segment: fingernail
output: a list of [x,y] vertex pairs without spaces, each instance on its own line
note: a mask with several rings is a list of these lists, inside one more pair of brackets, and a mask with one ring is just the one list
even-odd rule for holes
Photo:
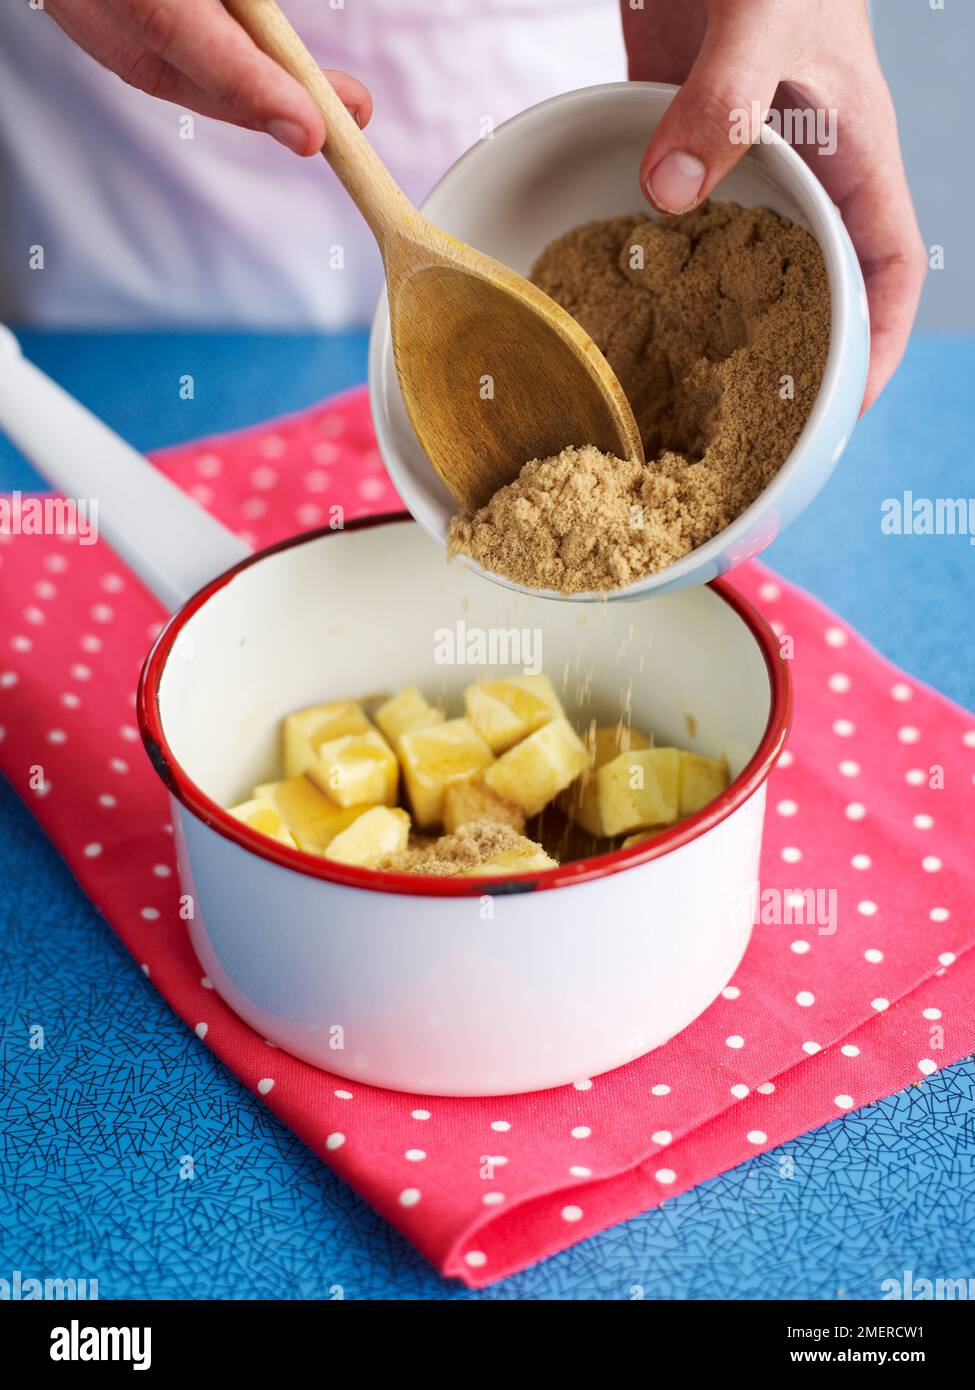
[[694,156],[682,151],[675,151],[664,156],[648,177],[647,184],[648,193],[655,206],[662,211],[675,214],[685,212],[694,206],[698,199],[706,174],[705,166]]
[[296,154],[303,154],[308,147],[308,133],[302,126],[289,120],[275,119],[268,124],[267,131],[274,139]]

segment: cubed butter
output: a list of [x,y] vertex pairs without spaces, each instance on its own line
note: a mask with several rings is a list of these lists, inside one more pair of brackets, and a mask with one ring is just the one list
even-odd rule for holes
[[534,872],[550,869],[558,866],[558,861],[550,857],[541,846],[527,839],[520,843],[497,853],[476,867],[462,872],[459,877],[489,877]]
[[446,832],[453,833],[461,827],[474,821],[486,821],[510,826],[521,835],[525,830],[525,816],[519,807],[500,797],[483,783],[479,776],[450,783],[445,787],[443,805],[443,825]]
[[426,728],[409,731],[401,737],[398,750],[415,822],[424,830],[443,822],[445,789],[451,784],[474,776],[492,763],[493,756],[486,742],[466,718],[457,718]]
[[562,706],[548,677],[541,674],[510,677],[495,681],[475,683],[465,690],[466,714],[496,755],[502,753],[552,719],[563,715]]
[[659,826],[653,828],[640,831],[626,837],[622,842],[621,848],[629,848],[635,845],[654,838],[660,835],[667,827],[663,826]]
[[589,834],[599,837],[605,836],[600,813],[596,771],[622,753],[651,747],[651,741],[638,731],[620,723],[595,729],[585,739],[590,761],[580,776],[559,796],[559,806],[565,813]]
[[680,762],[679,813],[683,817],[693,814],[715,799],[728,785],[728,770],[726,762],[690,752],[680,751]]
[[229,813],[256,831],[282,844],[294,848],[296,843],[289,832],[279,811],[271,803],[259,798],[253,798],[228,809]]
[[415,729],[429,727],[444,721],[443,711],[429,704],[417,687],[409,686],[382,704],[375,712],[375,721],[394,750],[398,748],[399,740],[403,734]]
[[319,788],[338,806],[379,805],[394,806],[397,799],[399,767],[394,753],[378,730],[371,728],[366,732],[350,734],[319,745],[317,758],[308,774]]
[[283,719],[282,731],[284,775],[288,778],[308,772],[317,760],[319,747],[324,743],[348,735],[367,732],[373,727],[359,703],[352,701],[337,701],[297,711]]
[[336,835],[345,829],[367,808],[361,805],[344,808],[339,807],[305,776],[298,776],[281,781],[263,784],[255,788],[254,797],[272,805],[279,812],[299,848],[312,853],[321,853]]
[[385,856],[402,851],[407,847],[410,824],[409,815],[403,809],[377,806],[365,811],[346,829],[335,836],[325,851],[326,858],[347,864],[375,868]]
[[596,771],[599,812],[604,834],[608,836],[624,834],[658,825],[670,824],[677,819],[679,808],[680,756],[675,748],[653,748],[622,753]]
[[588,763],[588,751],[565,717],[559,716],[553,718],[507,751],[484,774],[485,784],[499,796],[518,805],[527,817],[536,814],[576,778]]

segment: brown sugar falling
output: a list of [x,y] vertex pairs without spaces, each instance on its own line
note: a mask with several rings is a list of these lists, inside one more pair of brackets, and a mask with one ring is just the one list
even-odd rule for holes
[[379,867],[388,871],[444,876],[450,876],[475,869],[486,862],[495,854],[512,849],[536,850],[541,847],[529,841],[509,825],[490,821],[474,821],[460,827],[454,832],[425,843],[415,843],[406,849],[386,857]]
[[631,403],[649,462],[644,466],[613,458],[580,441],[553,458],[532,461],[483,508],[454,518],[447,541],[450,554],[467,553],[485,568],[527,585],[569,593],[619,588],[670,565],[729,526],[768,486],[795,444],[814,403],[824,369],[830,330],[829,290],[821,250],[807,231],[769,211],[707,202],[690,214],[651,221],[641,214],[581,225],[547,247],[533,268],[532,280],[575,317],[605,353]]

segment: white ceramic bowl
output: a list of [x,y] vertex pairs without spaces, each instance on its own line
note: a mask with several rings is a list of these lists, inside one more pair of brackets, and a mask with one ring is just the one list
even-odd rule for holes
[[[465,154],[440,181],[422,208],[442,228],[525,274],[542,249],[557,236],[586,221],[649,209],[638,188],[639,163],[647,141],[677,90],[668,85],[625,82],[588,88],[561,95],[519,114]],[[829,354],[819,395],[804,429],[775,480],[732,526],[667,569],[609,595],[612,599],[667,592],[708,581],[761,551],[810,503],[836,466],[857,420],[866,379],[869,350],[867,302],[858,261],[838,212],[808,166],[772,131],[771,143],[754,146],[713,194],[715,198],[774,210],[808,229],[822,248],[829,280],[832,315]],[[369,382],[373,415],[381,454],[403,500],[421,525],[442,544],[457,505],[427,460],[405,413],[393,362],[385,293],[376,309],[370,345]],[[592,600],[592,594],[572,594],[571,601]],[[492,575],[494,581],[515,589],[511,581]]]
[[[309,1062],[358,1081],[425,1093],[504,1094],[552,1086],[610,1069],[665,1042],[705,1009],[731,977],[749,941],[768,774],[784,742],[790,711],[790,679],[771,629],[728,587],[719,584],[624,607],[599,605],[580,612],[536,595],[516,595],[444,561],[442,552],[404,515],[300,537],[249,558],[206,586],[169,622],[148,659],[139,692],[140,725],[152,762],[171,791],[182,889],[195,904],[187,927],[203,968],[225,1001],[263,1036]],[[280,717],[323,698],[393,690],[410,682],[459,706],[463,687],[486,670],[436,662],[438,640],[458,623],[487,632],[524,629],[541,637],[541,663],[558,685],[568,671],[567,712],[580,724],[617,720],[631,701],[633,724],[665,741],[728,758],[734,779],[727,791],[703,811],[646,844],[528,877],[481,880],[379,874],[285,848],[251,830],[223,810],[278,773]]]

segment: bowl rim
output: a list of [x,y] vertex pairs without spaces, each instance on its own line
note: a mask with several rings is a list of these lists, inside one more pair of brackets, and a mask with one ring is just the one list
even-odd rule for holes
[[[791,195],[800,205],[807,220],[814,211],[827,235],[814,237],[823,255],[830,292],[830,335],[823,372],[812,408],[795,442],[771,481],[730,525],[671,564],[607,594],[609,601],[628,601],[704,582],[701,571],[717,565],[720,575],[760,553],[783,530],[778,517],[778,505],[804,467],[815,439],[833,415],[844,381],[857,357],[854,345],[855,327],[861,318],[866,325],[857,411],[866,385],[869,356],[869,319],[857,311],[867,300],[858,259],[841,215],[811,168],[773,128],[761,139]],[[371,322],[368,352],[368,390],[380,454],[401,497],[409,504],[409,472],[401,463],[386,413],[378,404],[385,398],[389,334],[388,307],[384,288],[378,298]],[[546,110],[623,96],[623,100],[638,100],[642,91],[673,97],[680,88],[675,84],[621,80],[561,92],[511,116],[495,129],[492,140],[512,134]],[[847,446],[858,417],[855,413],[843,431],[833,430],[830,462],[818,480],[816,491],[824,486]],[[476,156],[485,142],[478,141],[456,159],[419,206],[422,214],[446,181]],[[529,588],[488,570],[466,555],[464,561],[474,573],[515,592],[530,593]],[[753,539],[740,559],[728,560],[729,548],[753,537],[763,518],[774,515],[776,523],[770,537]],[[604,596],[587,592],[567,594],[540,588],[538,596],[566,602],[591,602]],[[424,517],[419,523],[438,544],[445,545],[445,535]],[[649,217],[656,215],[648,205],[643,206]]]
[[299,534],[259,550],[209,581],[170,618],[154,643],[143,665],[137,692],[137,710],[140,733],[150,761],[168,790],[195,818],[241,848],[282,868],[346,887],[413,896],[442,897],[492,896],[565,887],[598,879],[650,862],[704,835],[746,802],[763,784],[782,751],[791,724],[793,700],[792,676],[773,630],[753,605],[725,580],[714,580],[708,585],[746,625],[764,657],[770,688],[769,720],[754,755],[723,792],[700,811],[640,845],[566,863],[542,872],[482,877],[435,876],[376,870],[345,864],[278,843],[247,826],[207,795],[184,770],[167,741],[159,705],[159,686],[173,646],[187,621],[237,575],[275,554],[331,536],[400,523],[418,525],[407,511],[352,519],[340,530],[324,527]]

